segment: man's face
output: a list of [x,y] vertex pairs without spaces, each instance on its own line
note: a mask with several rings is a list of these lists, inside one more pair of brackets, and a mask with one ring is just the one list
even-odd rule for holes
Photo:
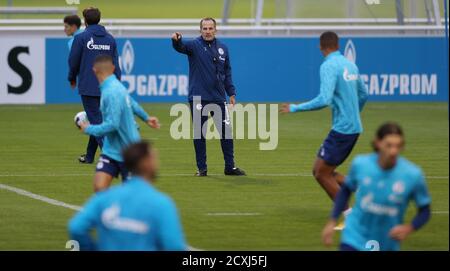
[[76,25],[70,25],[66,23],[64,23],[64,31],[67,36],[71,36],[75,33],[77,29]]
[[394,134],[385,136],[382,140],[377,140],[376,143],[380,157],[380,159],[382,159],[386,165],[390,166],[394,166],[398,157],[403,149],[404,143],[403,137],[399,135]]
[[211,41],[214,40],[216,32],[216,28],[213,21],[211,20],[205,20],[202,22],[202,26],[200,31],[203,39],[207,41]]

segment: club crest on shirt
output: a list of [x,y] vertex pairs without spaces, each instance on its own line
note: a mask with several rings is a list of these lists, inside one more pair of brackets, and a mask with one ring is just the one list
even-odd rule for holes
[[397,194],[400,194],[404,192],[405,191],[405,187],[404,183],[400,180],[399,180],[395,182],[392,187],[392,191]]
[[224,54],[224,50],[222,48],[218,48],[218,51],[220,55],[223,55]]

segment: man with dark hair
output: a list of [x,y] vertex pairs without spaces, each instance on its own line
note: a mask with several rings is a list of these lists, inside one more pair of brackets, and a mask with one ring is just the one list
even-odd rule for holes
[[[284,104],[280,111],[283,113],[318,110],[331,106],[333,123],[332,129],[320,148],[313,169],[313,173],[314,177],[324,189],[332,200],[334,200],[345,178],[342,174],[336,172],[336,168],[343,163],[350,154],[357,141],[359,134],[363,131],[362,127],[360,115],[368,96],[367,90],[359,74],[358,67],[342,55],[339,51],[339,40],[337,34],[333,32],[325,32],[320,37],[320,49],[325,58],[320,68],[320,94],[314,99],[308,102],[299,104]],[[335,229],[342,229],[343,223]],[[349,214],[350,208],[344,213]]]
[[[104,27],[98,24],[100,20],[100,11],[96,8],[91,8],[84,9],[83,14],[86,26],[85,31],[74,38],[73,44],[70,52],[69,61],[69,69],[68,80],[74,90],[78,80],[78,89],[83,105],[84,109],[91,124],[98,124],[102,122],[102,118],[100,110],[100,94],[98,81],[93,72],[92,67],[95,57],[101,54],[111,55],[115,68],[114,73],[119,81],[121,73],[118,62],[117,46],[113,36],[106,31]],[[98,146],[102,147],[103,142],[101,137],[90,136],[87,147],[86,154],[79,157],[80,163],[93,163],[96,151]]]
[[[94,195],[83,208],[69,223],[69,232],[71,239],[79,241],[81,250],[132,250],[147,251],[161,250],[170,251],[187,250],[187,247],[178,213],[175,204],[171,198],[158,190],[152,185],[156,178],[159,167],[158,153],[146,142],[139,142],[128,146],[123,152],[124,162],[134,176],[124,184]],[[96,242],[89,233],[95,228],[98,237]]]
[[[193,118],[194,134],[194,144],[198,171],[195,176],[207,176],[206,149],[206,145],[204,124],[208,121],[208,113],[212,116],[215,124],[221,136],[221,146],[225,162],[224,174],[238,176],[245,175],[245,172],[235,166],[234,157],[233,141],[227,105],[227,95],[229,96],[230,103],[233,107],[236,102],[235,98],[236,94],[235,87],[232,80],[231,65],[227,46],[215,37],[216,33],[216,21],[212,18],[208,17],[200,20],[200,30],[201,36],[193,40],[187,41],[183,41],[180,32],[173,33],[172,38],[172,44],[174,49],[180,53],[188,55],[189,65],[189,99],[192,117],[200,113],[200,124],[197,118]],[[211,110],[215,106],[221,114],[217,114]]]
[[90,7],[83,10],[83,16],[87,25],[95,25],[99,23],[100,22],[101,14],[100,10],[99,9],[94,7]]
[[70,52],[70,50],[75,36],[83,32],[80,28],[81,26],[81,20],[78,15],[68,15],[64,17],[64,31],[70,38],[68,42],[68,48]]
[[[359,155],[352,162],[348,175],[337,196],[331,216],[322,233],[322,238],[325,245],[331,246],[334,228],[340,215],[348,203],[352,194],[356,194],[355,203],[351,213],[347,218],[346,227],[341,236],[340,249],[345,251],[368,250],[399,250],[401,241],[405,240],[409,235],[418,230],[429,221],[431,213],[431,200],[423,172],[419,167],[401,156],[404,145],[404,135],[401,127],[395,123],[388,122],[379,127],[373,142],[374,152],[369,154]],[[414,201],[417,208],[417,214],[409,224],[404,222],[404,216],[410,201]]]
[[100,84],[101,96],[101,104],[100,108],[103,116],[103,121],[99,124],[89,124],[85,122],[79,123],[81,130],[90,136],[105,137],[102,153],[96,168],[96,173],[94,179],[94,188],[95,192],[107,189],[110,185],[114,177],[122,176],[122,181],[126,181],[128,176],[128,169],[123,165],[122,150],[131,144],[140,140],[140,136],[134,118],[133,113],[137,115],[152,128],[159,128],[159,123],[157,117],[150,117],[142,108],[128,93],[126,89],[113,73],[115,68],[111,55],[98,55],[94,61],[93,70]]

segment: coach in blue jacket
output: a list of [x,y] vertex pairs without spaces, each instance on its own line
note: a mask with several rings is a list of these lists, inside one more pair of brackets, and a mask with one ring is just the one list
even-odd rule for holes
[[[68,79],[73,89],[76,87],[78,76],[78,87],[84,109],[87,115],[89,122],[93,124],[100,124],[102,120],[100,109],[100,95],[99,84],[92,69],[94,60],[99,54],[106,54],[112,56],[116,68],[114,74],[120,80],[121,73],[118,62],[118,56],[116,42],[112,35],[108,33],[104,27],[98,24],[100,20],[101,14],[99,10],[91,7],[84,10],[83,15],[85,21],[86,27],[85,31],[75,36],[69,56],[69,70]],[[87,148],[86,154],[80,156],[79,161],[82,163],[92,163],[98,146],[102,147],[102,138],[90,136]]]
[[[194,135],[201,134],[198,138],[194,136],[194,145],[198,170],[195,176],[207,176],[205,129],[204,124],[208,118],[208,112],[212,115],[216,126],[221,134],[221,145],[225,163],[224,175],[245,175],[245,172],[234,165],[233,138],[225,135],[232,135],[226,101],[227,101],[226,95],[230,96],[230,103],[234,106],[236,93],[232,80],[231,67],[228,50],[227,46],[215,38],[216,30],[216,21],[212,18],[205,18],[200,21],[200,30],[201,36],[193,40],[183,41],[181,34],[177,32],[172,35],[172,44],[175,50],[188,56],[189,64],[189,99],[194,125]],[[220,118],[211,111],[211,105],[215,105],[220,108]],[[198,113],[201,118],[201,122],[199,126],[195,117]],[[197,131],[201,128],[201,132]]]

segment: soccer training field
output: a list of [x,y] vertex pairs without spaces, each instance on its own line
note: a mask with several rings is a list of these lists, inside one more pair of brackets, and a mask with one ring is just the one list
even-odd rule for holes
[[[235,140],[235,153],[237,164],[248,172],[248,177],[231,177],[223,175],[223,161],[218,140],[208,141],[208,172],[210,176],[206,178],[193,178],[195,167],[194,151],[191,140],[173,140],[169,133],[170,124],[175,118],[169,116],[170,104],[146,104],[144,109],[160,118],[162,125],[161,130],[155,131],[140,122],[143,138],[152,140],[159,150],[161,161],[160,177],[157,183],[158,188],[172,196],[177,203],[188,242],[193,247],[208,250],[323,250],[320,234],[331,208],[331,201],[311,176],[311,168],[316,152],[330,127],[330,110],[279,116],[279,143],[276,151],[258,151],[259,140]],[[80,206],[92,195],[92,178],[95,166],[78,164],[77,158],[84,150],[87,140],[75,127],[72,120],[75,113],[82,110],[81,105],[4,106],[0,107],[0,184],[0,250],[64,250],[67,239],[66,224],[75,211],[63,206],[56,206],[33,198],[22,190],[69,204]],[[398,121],[406,132],[406,145],[405,156],[422,167],[426,175],[433,202],[432,207],[433,213],[430,223],[404,243],[402,250],[449,250],[449,187],[448,105],[444,103],[373,103],[369,102],[363,113],[364,131],[352,155],[370,151],[370,142],[377,126],[387,120]],[[407,219],[411,219],[415,212],[414,206],[410,204]],[[344,174],[349,164],[348,159],[341,169]],[[21,195],[10,190],[20,188]]]

